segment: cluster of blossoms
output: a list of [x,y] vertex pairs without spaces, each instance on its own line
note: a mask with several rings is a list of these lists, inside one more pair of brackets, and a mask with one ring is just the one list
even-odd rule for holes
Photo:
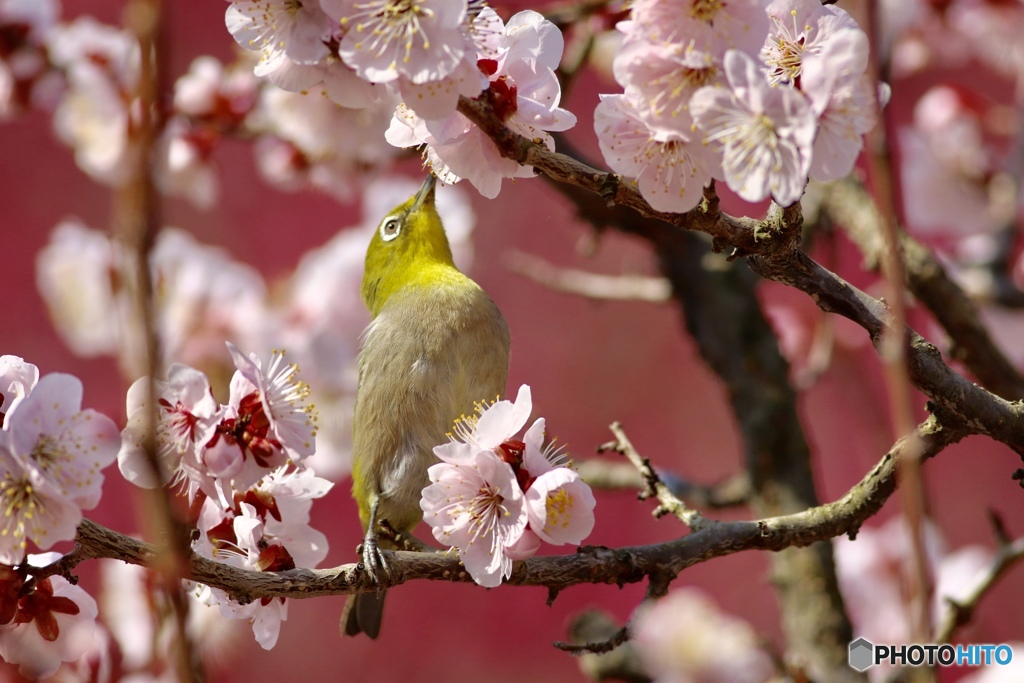
[[[572,128],[577,117],[560,106],[561,90],[555,73],[564,49],[560,30],[534,11],[519,12],[506,23],[481,0],[312,0],[231,0],[225,24],[247,56],[230,65],[202,56],[177,80],[156,153],[156,183],[165,194],[185,197],[201,208],[212,207],[220,190],[213,154],[222,137],[234,135],[254,140],[256,165],[268,182],[286,191],[313,186],[348,201],[363,171],[387,166],[403,147],[423,147],[426,161],[445,183],[467,178],[487,198],[497,195],[503,178],[531,177],[534,171],[502,157],[480,130],[456,110],[458,97],[484,97],[508,128],[552,147],[550,132]],[[868,38],[844,10],[812,0],[741,0],[730,2],[639,0],[618,27],[622,42],[612,69],[624,93],[603,95],[594,116],[602,152],[612,169],[634,180],[647,200],[658,210],[685,211],[695,206],[711,178],[722,179],[742,198],[755,202],[770,197],[785,205],[798,199],[808,178],[827,181],[848,174],[862,146],[861,136],[875,124],[878,94],[867,73]],[[62,24],[56,0],[6,0],[0,4],[0,118],[28,108],[52,109],[57,136],[73,147],[80,167],[99,182],[120,185],[136,163],[128,135],[141,114],[135,94],[140,54],[129,33],[84,17]],[[901,76],[933,64],[956,65],[972,58],[1019,83],[1024,73],[1024,54],[1016,45],[1024,14],[1018,4],[984,0],[884,3],[882,52]],[[967,178],[983,187],[992,174]],[[929,171],[927,155],[909,151]]]
[[[308,526],[311,501],[325,495],[333,485],[301,465],[315,450],[316,416],[307,385],[298,379],[298,366],[284,362],[284,354],[276,351],[265,369],[256,354],[246,356],[229,343],[228,347],[236,368],[227,405],[216,405],[207,375],[184,364],[172,364],[165,382],[141,378],[132,385],[127,395],[127,421],[117,462],[125,478],[142,487],[172,486],[188,496],[189,503],[199,510],[194,550],[202,555],[243,568],[259,571],[281,571],[299,566],[314,567],[326,557],[328,547],[324,535]],[[281,621],[287,618],[287,604],[282,600],[265,600],[240,607],[219,590],[201,587],[198,594],[204,603],[219,606],[225,617],[251,621],[258,642],[267,650],[276,643]],[[154,472],[143,448],[151,396],[156,402],[156,441],[159,472]]]
[[82,410],[83,384],[70,374],[52,373],[41,377],[37,367],[16,356],[0,355],[0,500],[4,514],[0,520],[0,658],[20,665],[25,676],[48,676],[62,663],[79,658],[91,641],[97,608],[93,598],[58,575],[37,581],[30,591],[25,589],[35,567],[42,567],[59,558],[58,554],[27,555],[29,542],[44,550],[59,542],[73,540],[84,510],[93,509],[100,501],[104,476],[102,470],[115,461],[120,443],[118,428],[109,418],[90,409]]
[[86,591],[57,575],[36,580],[34,568],[43,567],[61,558],[59,553],[28,554],[29,542],[42,550],[73,539],[84,510],[94,509],[101,499],[104,469],[115,461],[120,443],[117,427],[109,418],[91,409],[81,410],[83,390],[80,380],[70,375],[55,372],[41,377],[37,367],[16,356],[0,355],[0,496],[4,513],[0,527],[0,659],[19,666],[20,674],[32,678],[50,677],[63,663],[77,660],[87,653],[95,640],[97,603]]
[[[35,579],[33,567],[43,567],[59,559],[59,553],[27,554],[30,543],[43,550],[74,538],[84,510],[94,509],[101,499],[104,469],[116,460],[124,477],[140,486],[176,485],[199,513],[194,550],[214,559],[252,570],[271,571],[319,564],[328,553],[325,535],[309,527],[311,501],[325,495],[333,485],[300,465],[314,450],[316,416],[295,365],[284,363],[283,354],[274,354],[265,370],[257,356],[246,356],[228,344],[236,367],[227,405],[216,405],[206,375],[183,364],[172,365],[166,382],[137,381],[127,393],[128,424],[121,433],[112,420],[92,410],[81,410],[82,382],[69,374],[53,373],[41,377],[37,367],[13,355],[0,356],[0,496],[5,514],[0,525],[0,658],[20,666],[21,674],[39,679],[53,674],[62,665],[101,650],[96,603],[87,593],[58,575]],[[198,590],[199,603],[218,606],[225,617],[250,621],[259,643],[272,648],[287,612],[285,602],[268,600],[241,607],[213,588]],[[151,388],[155,404],[159,472],[154,474],[143,449]]]
[[[328,87],[346,107],[342,107],[325,98],[295,96],[253,73],[252,60],[242,59],[228,65],[206,55],[196,59],[174,85],[174,93],[154,151],[154,180],[165,195],[185,198],[200,209],[213,208],[221,192],[214,154],[223,139],[234,136],[253,140],[257,167],[266,181],[285,191],[312,186],[350,200],[360,171],[386,165],[400,152],[383,139],[398,97],[353,76],[340,88]],[[74,150],[77,165],[95,181],[118,187],[133,173],[138,159],[129,137],[139,122],[141,108],[136,95],[140,66],[138,47],[131,32],[83,16],[67,22],[59,21],[60,7],[57,0],[2,0],[0,10],[0,121],[30,109],[53,111],[55,134]],[[375,94],[371,97],[352,97],[360,84]],[[294,77],[280,81],[284,88],[299,83]]]
[[593,530],[595,499],[588,485],[567,464],[558,450],[544,444],[545,420],[539,417],[520,439],[515,438],[533,411],[529,386],[522,386],[514,403],[503,399],[480,409],[478,415],[460,420],[451,442],[433,448],[441,462],[428,468],[431,484],[422,491],[421,508],[436,540],[458,550],[459,557],[473,579],[482,586],[495,587],[511,574],[512,561],[533,556],[542,540],[553,545],[580,544]]
[[485,91],[496,112],[510,128],[554,148],[547,131],[563,131],[575,125],[575,116],[559,107],[560,87],[554,71],[562,57],[563,39],[557,28],[535,11],[519,12],[506,24],[481,0],[325,0],[300,4],[285,0],[234,0],[227,11],[226,26],[242,47],[260,54],[254,72],[287,90],[303,93],[319,85],[325,97],[349,109],[383,105],[395,112],[386,139],[396,147],[426,146],[426,160],[440,179],[451,184],[465,177],[487,198],[498,195],[503,177],[530,177],[533,172],[501,157],[476,126],[456,111],[459,96],[476,97]]
[[[199,535],[192,547],[200,554],[236,567],[256,571],[282,571],[299,567],[314,568],[327,557],[328,545],[325,535],[309,526],[312,501],[325,496],[334,484],[315,475],[311,470],[281,467],[271,471],[258,482],[244,491],[235,491],[229,503],[208,498],[203,502],[198,522]],[[225,618],[251,622],[256,641],[265,649],[272,649],[277,642],[281,622],[287,619],[287,603],[284,598],[266,598],[244,605],[233,602],[222,590],[198,585],[195,596],[201,603],[217,606]]]
[[3,501],[4,516],[0,522],[0,563],[17,566],[24,560],[29,539],[43,551],[57,542],[73,539],[84,510],[94,509],[101,497],[104,478],[102,470],[115,461],[120,443],[119,430],[109,418],[90,409],[82,410],[83,386],[77,377],[55,372],[40,378],[38,368],[16,356],[0,356],[0,413],[3,421],[0,433],[0,497]]
[[868,38],[844,10],[812,0],[748,0],[720,3],[639,0],[633,4],[628,20],[618,25],[625,38],[612,67],[624,94],[603,95],[595,114],[595,127],[605,159],[615,171],[636,180],[641,195],[657,210],[680,212],[693,208],[702,198],[702,188],[713,178],[722,180],[743,199],[754,202],[770,197],[784,206],[799,200],[808,177],[831,181],[850,172],[862,145],[861,136],[874,125],[877,104],[871,79],[867,76]]
[[[856,542],[841,536],[833,541],[837,565],[837,576],[853,622],[859,633],[873,642],[912,643],[912,630],[906,606],[910,599],[905,580],[912,562],[910,532],[903,517],[899,515],[879,526],[865,526],[858,533]],[[960,602],[966,599],[992,564],[993,552],[982,545],[970,545],[952,550],[937,525],[926,519],[923,528],[925,556],[934,584],[931,611],[933,627],[937,628],[951,601]]]

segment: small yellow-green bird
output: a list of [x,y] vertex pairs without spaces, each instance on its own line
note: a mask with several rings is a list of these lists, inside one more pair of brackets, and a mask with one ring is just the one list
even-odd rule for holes
[[[432,447],[446,442],[456,419],[473,412],[476,403],[494,399],[505,391],[511,341],[506,323],[494,302],[475,282],[456,269],[444,228],[435,207],[435,178],[431,174],[417,194],[390,212],[381,222],[367,249],[361,295],[372,316],[359,357],[359,382],[353,415],[353,492],[365,532],[362,555],[364,568],[377,579],[389,570],[378,548],[386,542],[378,537],[378,525],[384,520],[396,532],[410,532],[422,520],[421,492],[428,483],[427,468],[437,461]],[[384,591],[350,596],[341,620],[345,635],[364,633],[375,639],[380,631]]]

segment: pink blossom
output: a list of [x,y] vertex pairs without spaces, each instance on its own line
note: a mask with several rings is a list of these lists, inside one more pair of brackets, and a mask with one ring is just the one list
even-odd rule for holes
[[530,529],[528,525],[519,539],[513,544],[505,548],[505,554],[514,561],[527,559],[535,555],[541,544],[541,540],[539,536]]
[[54,126],[59,138],[74,149],[76,162],[83,171],[100,182],[110,185],[119,185],[125,181],[134,166],[136,150],[128,144],[128,130],[132,122],[132,113],[127,106],[138,76],[138,46],[129,33],[99,23],[88,17],[81,17],[50,32],[50,55],[54,64],[65,68],[68,88],[54,114]]
[[201,372],[185,365],[176,363],[168,370],[168,382],[156,381],[154,389],[157,402],[156,417],[156,441],[158,461],[161,471],[155,479],[142,446],[146,433],[149,392],[149,380],[145,377],[139,379],[129,388],[126,404],[128,422],[122,433],[122,443],[118,458],[119,468],[127,480],[141,487],[152,488],[169,483],[176,483],[185,487],[191,499],[208,478],[202,471],[201,461],[204,448],[214,435],[217,423],[223,417],[213,397],[208,378]]
[[256,51],[261,55],[253,73],[258,76],[266,76],[278,69],[287,57],[298,63],[316,63],[328,54],[327,44],[331,38],[334,24],[315,1],[298,3],[291,0],[234,0],[226,11],[225,21],[228,30],[243,49]]
[[52,108],[45,100],[48,91],[57,90],[55,86],[61,79],[51,67],[45,49],[45,43],[57,22],[60,8],[55,0],[0,0],[0,29],[6,34],[3,54],[0,58],[0,120],[33,106]]
[[580,544],[591,532],[595,523],[593,511],[596,503],[591,489],[574,470],[566,466],[555,466],[550,459],[554,454],[544,450],[543,444],[545,421],[539,417],[524,436],[524,466],[533,480],[526,489],[525,499],[530,529],[542,540],[553,545]]
[[850,173],[862,146],[862,135],[874,127],[876,118],[876,103],[872,79],[866,74],[869,47],[866,34],[858,29],[844,29],[837,32],[814,59],[805,60],[800,89],[807,94],[818,117],[818,128],[814,143],[810,175],[815,179],[825,181],[839,179]]
[[10,355],[2,355],[0,359],[0,422],[5,430],[8,426],[6,415],[12,412],[17,404],[21,402],[35,386],[39,377],[38,367],[30,363],[26,363],[21,357]]
[[985,132],[982,121],[987,112],[976,99],[956,88],[942,85],[932,88],[921,97],[914,109],[913,127],[900,130],[899,139],[903,160],[901,171],[904,204],[910,229],[924,233],[950,234],[963,236],[992,231],[998,224],[998,218],[989,201],[987,180],[997,167],[992,151],[985,143]]
[[27,29],[27,37],[35,44],[43,43],[52,29],[57,25],[60,12],[60,6],[56,0],[0,0],[0,23],[11,24],[17,24]]
[[528,522],[523,493],[513,468],[494,452],[502,443],[516,434],[526,422],[532,409],[530,387],[522,385],[514,402],[503,400],[478,408],[480,417],[471,417],[457,423],[453,442],[434,447],[434,453],[442,462],[430,467],[427,472],[431,482],[423,491],[420,506],[436,540],[458,549],[461,560],[477,583],[490,587],[496,586],[511,573],[512,561],[510,551],[520,540]]
[[952,43],[952,54],[959,59],[955,66],[961,66],[973,55],[983,64],[1012,79],[1016,83],[1018,94],[1024,81],[1024,49],[1019,38],[1024,27],[1024,8],[1018,2],[997,2],[969,0],[953,3],[944,17],[944,28],[951,29],[943,32],[934,31],[930,36],[925,31],[933,26],[921,27],[920,31],[932,47],[937,58],[942,59],[944,64],[950,64],[950,59],[946,49],[946,43]]
[[823,5],[817,0],[774,0],[766,10],[772,24],[760,53],[761,60],[767,65],[769,80],[773,85],[781,83],[799,85],[803,64],[809,59],[820,54],[839,31],[846,29],[859,29],[858,25],[846,11],[833,5]]
[[227,68],[212,56],[202,56],[193,60],[187,73],[179,78],[174,84],[174,105],[176,114],[169,119],[162,132],[155,157],[155,179],[160,190],[168,195],[185,197],[200,209],[211,209],[219,194],[219,178],[212,156],[223,134],[238,129],[255,105],[257,96],[257,80],[251,71],[239,62]]
[[792,86],[770,86],[752,59],[743,53],[731,49],[726,54],[724,62],[729,88],[706,86],[697,91],[691,100],[690,108],[696,124],[703,132],[705,141],[722,154],[722,168],[727,185],[742,198],[750,202],[760,201],[771,195],[780,205],[789,206],[801,197],[807,178],[816,126],[814,113],[806,97]]
[[321,4],[330,16],[340,21],[344,33],[339,50],[340,57],[365,80],[376,83],[388,83],[403,77],[416,84],[439,81],[452,73],[470,48],[464,26],[468,8],[466,0],[371,0],[364,2],[353,0],[321,0]]
[[[474,22],[488,27],[498,38],[487,43],[478,55],[480,67],[489,78],[488,97],[496,113],[510,129],[530,139],[539,140],[550,149],[554,149],[553,141],[547,131],[563,131],[575,125],[575,116],[560,107],[560,88],[554,70],[561,58],[563,43],[561,35],[553,25],[536,12],[524,11],[512,17],[507,25],[503,25],[492,9],[484,8]],[[442,118],[425,118],[408,99],[396,111],[386,137],[389,143],[400,148],[427,144],[426,161],[443,182],[452,183],[466,177],[485,197],[492,198],[499,194],[503,177],[533,177],[533,170],[501,156],[492,141],[465,117],[458,113]]]
[[120,443],[119,431],[111,419],[91,409],[81,410],[83,388],[80,379],[68,374],[53,373],[42,377],[33,389],[6,417],[9,449],[25,464],[47,480],[74,505],[83,509],[91,509],[97,505],[102,494],[103,470],[115,460]]
[[329,547],[326,535],[310,526],[310,511],[314,500],[324,497],[333,486],[331,482],[317,476],[309,469],[293,469],[281,468],[270,473],[254,487],[257,499],[273,499],[277,515],[271,514],[264,519],[264,532],[266,537],[287,548],[296,565],[301,567],[314,568],[326,559]]
[[653,43],[643,40],[627,40],[621,51],[616,55],[613,65],[616,80],[624,87],[626,95],[648,127],[663,133],[679,133],[685,138],[691,134],[692,119],[689,113],[689,101],[694,92],[702,86],[716,84],[723,81],[721,60],[708,53],[672,43]]
[[631,22],[625,28],[628,34],[652,43],[677,44],[686,49],[694,49],[720,58],[727,49],[737,49],[753,54],[760,46],[767,31],[767,21],[762,0],[742,0],[726,2],[708,2],[704,0],[637,0],[633,3],[630,16]]
[[[198,521],[199,536],[193,547],[199,553],[230,565],[255,571],[282,571],[301,566],[312,568],[326,557],[328,550],[326,536],[309,526],[309,513],[312,500],[324,496],[331,487],[331,483],[317,477],[307,470],[289,470],[283,468],[270,473],[256,486],[244,492],[236,492],[226,508],[214,498],[205,499]],[[257,641],[265,649],[271,649],[276,644],[281,622],[287,619],[287,602],[283,599],[267,599],[243,605],[234,602],[218,589],[203,588],[199,593],[207,604],[217,605],[224,616],[230,619],[250,621]]]
[[[344,35],[339,51],[342,59],[365,82],[388,85],[421,116],[427,118],[445,118],[454,112],[459,96],[476,97],[487,85],[487,80],[477,68],[478,50],[494,30],[488,26],[481,2],[461,0],[376,0],[370,3],[360,3],[353,0],[321,0],[325,8],[340,23]],[[363,40],[363,33],[376,24],[374,39]],[[395,51],[405,54],[399,59],[388,58]]]
[[516,544],[526,528],[527,520],[524,497],[511,467],[491,451],[474,449],[470,446],[453,457],[447,455],[453,449],[435,448],[435,453],[443,462],[431,466],[427,471],[431,484],[423,490],[421,502],[425,521],[431,526],[434,537],[441,543],[458,548],[461,561],[476,583],[488,587],[495,587],[511,574],[512,560],[507,549]]
[[0,506],[6,513],[0,517],[0,564],[15,565],[21,563],[25,556],[28,540],[32,540],[39,548],[45,550],[57,542],[73,539],[82,517],[81,508],[66,496],[64,492],[29,459],[15,455],[8,446],[8,434],[0,431]]
[[[266,298],[265,284],[255,269],[232,260],[226,250],[199,244],[190,234],[175,228],[161,229],[150,258],[154,281],[159,283],[156,294],[156,322],[165,357],[199,366],[222,354],[225,337],[249,339],[260,329]],[[37,261],[39,287],[62,336],[79,355],[116,354],[126,374],[136,377],[144,372],[142,357],[143,345],[136,326],[132,324],[132,291],[123,283],[133,281],[133,263],[120,243],[104,233],[86,228],[75,220],[61,223]]]
[[[854,542],[842,537],[834,540],[838,579],[856,631],[873,642],[908,643],[910,638],[909,609],[905,578],[910,572],[911,555],[909,533],[903,517],[896,517],[879,527],[861,527]],[[947,607],[945,598],[962,599],[967,591],[971,590],[991,560],[992,552],[980,546],[966,546],[950,553],[938,527],[929,521],[924,525],[925,557],[936,585],[932,610],[933,618],[938,619]]]
[[[105,233],[89,228],[76,219],[66,219],[55,228],[46,247],[36,257],[37,284],[60,336],[75,354],[86,357],[122,352],[122,357],[134,355],[126,350],[135,347],[132,327],[129,323],[131,306],[130,292],[120,284],[123,278],[110,276],[122,273],[126,267],[127,256],[121,246]],[[96,324],[97,320],[105,321],[102,325]]]
[[610,167],[616,172],[635,180],[642,195],[654,209],[661,211],[685,212],[697,205],[703,197],[703,187],[712,179],[703,147],[687,134],[650,127],[634,102],[626,95],[601,95],[601,101],[594,112],[595,128],[602,153]]
[[155,181],[160,191],[169,196],[184,197],[198,209],[207,210],[213,207],[219,195],[220,189],[218,172],[210,157],[214,147],[183,118],[174,117],[165,126],[157,143],[154,170]]
[[319,94],[325,95],[333,102],[344,107],[356,109],[366,107],[376,103],[388,94],[387,85],[371,83],[359,77],[356,72],[334,55],[330,53],[314,64],[297,63],[287,58],[269,77],[274,84],[287,91],[305,94],[312,92],[316,93],[316,86],[320,85]]
[[495,586],[510,575],[513,560],[524,559],[534,554],[543,540],[555,544],[578,543],[590,533],[594,523],[594,497],[575,471],[559,465],[557,451],[543,445],[544,419],[537,419],[520,442],[515,437],[525,424],[532,408],[530,388],[523,384],[515,402],[498,401],[486,407],[479,406],[479,418],[467,418],[457,423],[453,442],[433,448],[442,462],[428,469],[431,484],[423,490],[421,504],[425,519],[438,541],[457,548],[463,563],[476,582],[486,586]]
[[151,255],[151,265],[154,281],[160,284],[157,290],[157,327],[165,359],[201,366],[222,358],[224,340],[230,338],[249,340],[260,330],[267,297],[266,286],[261,275],[251,266],[235,261],[225,249],[199,243],[189,232],[169,227],[161,230]]
[[279,88],[264,88],[261,92],[258,108],[246,121],[250,132],[258,136],[254,152],[259,171],[267,181],[287,191],[295,191],[312,186],[323,190],[345,201],[352,201],[353,191],[359,187],[353,180],[368,169],[385,165],[399,153],[382,138],[397,103],[397,97],[387,89],[380,93],[380,99],[373,104],[359,109],[339,107],[327,97],[315,92],[306,95],[285,91]]
[[[49,677],[58,671],[62,662],[74,661],[85,655],[93,645],[98,610],[95,600],[80,587],[71,584],[61,576],[52,576],[40,581],[32,592],[19,598],[17,613],[13,622],[0,628],[0,658],[9,663],[19,665],[19,674],[35,680]],[[28,556],[28,564],[37,567],[45,566],[59,559],[59,553]]]
[[491,451],[497,448],[505,441],[515,436],[525,424],[532,410],[532,394],[529,385],[522,385],[518,391],[515,401],[499,400],[491,404],[479,407],[479,417],[470,416],[456,424],[454,439],[450,443],[435,447],[435,454],[444,461],[454,463],[473,458],[472,450]]
[[[173,673],[173,644],[158,635],[165,632],[173,617],[154,603],[152,589],[155,578],[153,570],[117,560],[99,560],[102,588],[98,600],[104,623],[108,626],[122,660],[123,670],[138,671],[146,667],[158,668],[165,666]],[[239,623],[224,620],[218,610],[200,601],[193,590],[184,593],[188,603],[188,617],[185,628],[195,649],[204,658],[221,656],[238,645]]]
[[212,56],[204,55],[194,59],[189,67],[189,71],[175,81],[173,101],[175,111],[196,120],[214,120],[223,125],[237,125],[256,103],[257,89],[257,80],[250,71],[236,64],[228,67]]
[[309,389],[306,383],[298,379],[299,369],[295,363],[284,363],[285,352],[281,351],[272,352],[268,368],[264,371],[257,355],[244,356],[230,341],[228,347],[239,374],[254,387],[273,436],[287,456],[295,463],[314,452],[317,415],[314,406],[308,401]]
[[667,683],[679,681],[700,681],[704,683],[758,683],[769,679],[773,671],[771,659],[761,647],[758,636],[747,622],[722,612],[712,599],[696,588],[674,589],[657,602],[638,610],[633,629],[635,646],[645,667],[657,683]]
[[[294,568],[294,564],[284,547],[264,538],[264,524],[257,509],[252,504],[240,503],[235,511],[223,512],[214,500],[208,498],[205,502],[199,520],[200,539],[195,546],[197,552],[235,567],[258,571],[277,571]],[[265,649],[272,649],[278,640],[281,622],[287,620],[287,602],[282,598],[254,601],[244,606],[232,600],[222,590],[203,586],[196,596],[206,604],[218,607],[222,616],[229,619],[248,621],[252,626],[257,642]]]
[[284,362],[284,352],[275,351],[265,372],[257,354],[244,355],[229,341],[228,346],[237,369],[231,380],[229,402],[224,408],[215,438],[208,443],[202,459],[209,472],[216,478],[216,489],[203,489],[208,494],[230,503],[232,491],[245,491],[272,470],[289,463],[297,464],[315,451],[316,411],[310,400],[310,388],[298,378],[298,365]]

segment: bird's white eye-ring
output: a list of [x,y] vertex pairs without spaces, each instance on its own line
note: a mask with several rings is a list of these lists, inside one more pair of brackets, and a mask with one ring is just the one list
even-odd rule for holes
[[380,231],[381,238],[385,241],[390,241],[396,238],[400,234],[401,228],[401,223],[397,217],[389,217],[381,224]]

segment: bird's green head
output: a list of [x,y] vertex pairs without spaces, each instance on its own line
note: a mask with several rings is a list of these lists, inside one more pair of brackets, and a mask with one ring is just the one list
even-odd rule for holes
[[414,196],[388,213],[382,220],[372,238],[367,251],[361,289],[362,299],[375,318],[391,296],[405,286],[433,286],[435,280],[449,278],[455,269],[449,244],[441,221],[435,207],[435,192],[436,178],[431,174]]

